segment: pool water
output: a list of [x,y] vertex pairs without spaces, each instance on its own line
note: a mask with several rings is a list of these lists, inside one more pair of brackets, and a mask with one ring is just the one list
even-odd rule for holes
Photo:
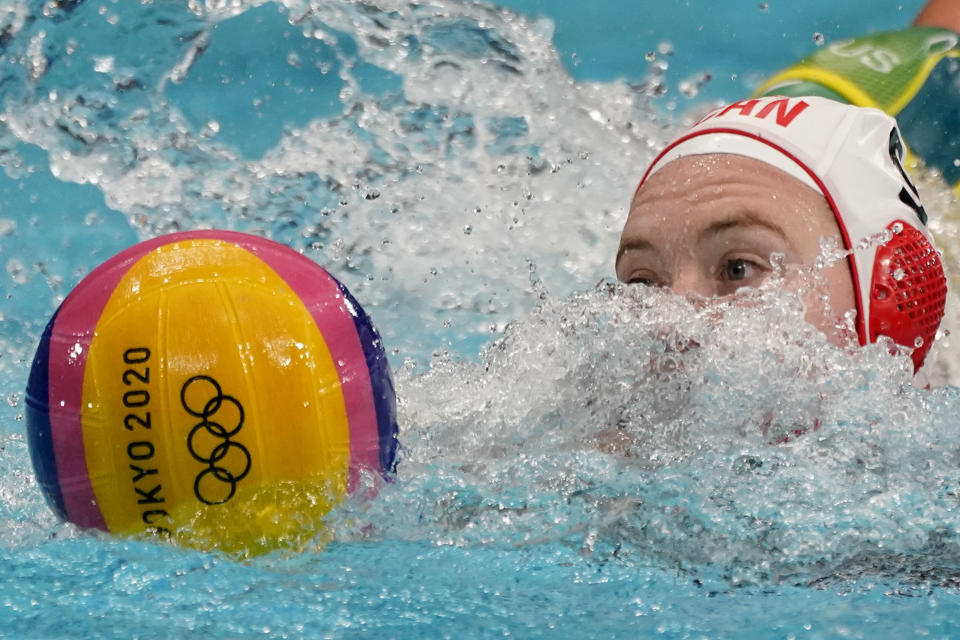
[[[717,100],[738,97],[818,43],[907,23],[921,3],[907,1],[881,15],[826,3],[714,3],[672,0],[654,6],[514,0],[501,6],[448,1],[16,2],[0,3],[0,262],[4,267],[0,348],[0,637],[567,637],[948,638],[960,635],[960,515],[957,347],[946,334],[934,349],[930,390],[912,386],[909,357],[882,344],[852,351],[834,347],[805,323],[797,296],[779,290],[776,281],[731,303],[700,303],[614,283],[612,258],[637,174],[673,130]],[[81,531],[54,518],[34,481],[25,438],[23,389],[39,334],[62,298],[91,268],[136,241],[170,231],[211,226],[263,234],[302,251],[344,281],[379,326],[397,375],[402,447],[398,477],[373,499],[356,496],[331,513],[315,545],[301,552],[242,558]],[[957,273],[959,205],[933,174],[920,177],[948,265]]]

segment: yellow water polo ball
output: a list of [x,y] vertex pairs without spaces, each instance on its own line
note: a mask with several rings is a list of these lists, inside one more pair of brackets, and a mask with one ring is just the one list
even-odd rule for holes
[[157,532],[192,546],[253,553],[315,539],[330,508],[358,486],[376,486],[368,478],[391,477],[397,448],[396,400],[389,365],[377,330],[346,288],[316,263],[286,246],[248,234],[224,231],[199,231],[168,235],[135,245],[93,270],[65,299],[48,324],[38,346],[27,386],[28,441],[36,476],[48,503],[59,516],[81,527],[126,534]]

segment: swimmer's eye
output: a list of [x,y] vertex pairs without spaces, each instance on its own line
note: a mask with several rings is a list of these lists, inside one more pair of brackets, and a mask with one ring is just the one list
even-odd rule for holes
[[634,277],[629,280],[627,284],[633,285],[637,284],[650,287],[657,286],[655,282],[652,279],[644,277]]
[[732,282],[741,281],[750,278],[755,274],[755,270],[759,267],[749,260],[738,258],[729,260],[723,265],[722,274],[724,280]]

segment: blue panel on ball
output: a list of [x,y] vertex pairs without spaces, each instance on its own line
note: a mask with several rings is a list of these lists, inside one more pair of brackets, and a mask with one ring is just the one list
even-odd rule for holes
[[352,317],[364,354],[370,377],[378,424],[379,454],[380,467],[385,473],[393,474],[396,469],[396,452],[398,444],[398,428],[396,414],[396,397],[389,363],[380,336],[368,316],[353,296],[342,283],[336,281],[341,292],[357,312]]
[[28,380],[26,392],[26,419],[28,434],[29,451],[39,484],[49,505],[60,518],[66,520],[67,516],[60,487],[58,470],[53,445],[49,412],[49,395],[48,390],[50,339],[57,316],[55,313],[43,333],[34,359]]

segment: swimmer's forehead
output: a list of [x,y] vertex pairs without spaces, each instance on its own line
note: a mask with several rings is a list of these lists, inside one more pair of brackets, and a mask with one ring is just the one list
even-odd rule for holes
[[649,176],[636,192],[631,208],[650,203],[665,197],[676,197],[694,199],[701,197],[700,190],[711,189],[726,193],[731,197],[741,194],[746,190],[768,195],[775,200],[782,195],[787,203],[792,198],[823,197],[819,191],[786,172],[765,162],[749,157],[732,153],[712,153],[683,156],[669,161]]
[[753,236],[758,241],[773,234],[787,250],[819,242],[820,235],[838,233],[833,213],[824,197],[793,177],[754,159],[726,153],[684,157],[671,162],[649,180],[636,195],[622,236],[617,261],[628,251],[660,251],[656,238],[661,240],[680,226],[690,234],[685,237],[696,244],[711,238],[746,241]]
[[763,246],[791,254],[816,252],[821,237],[839,234],[833,211],[823,196],[786,173],[754,159],[731,154],[709,154],[680,158],[671,162],[647,181],[635,196],[622,236],[616,259],[617,264],[626,253],[637,252],[669,253],[677,249],[674,234],[682,233],[684,246],[691,250],[708,241]]

